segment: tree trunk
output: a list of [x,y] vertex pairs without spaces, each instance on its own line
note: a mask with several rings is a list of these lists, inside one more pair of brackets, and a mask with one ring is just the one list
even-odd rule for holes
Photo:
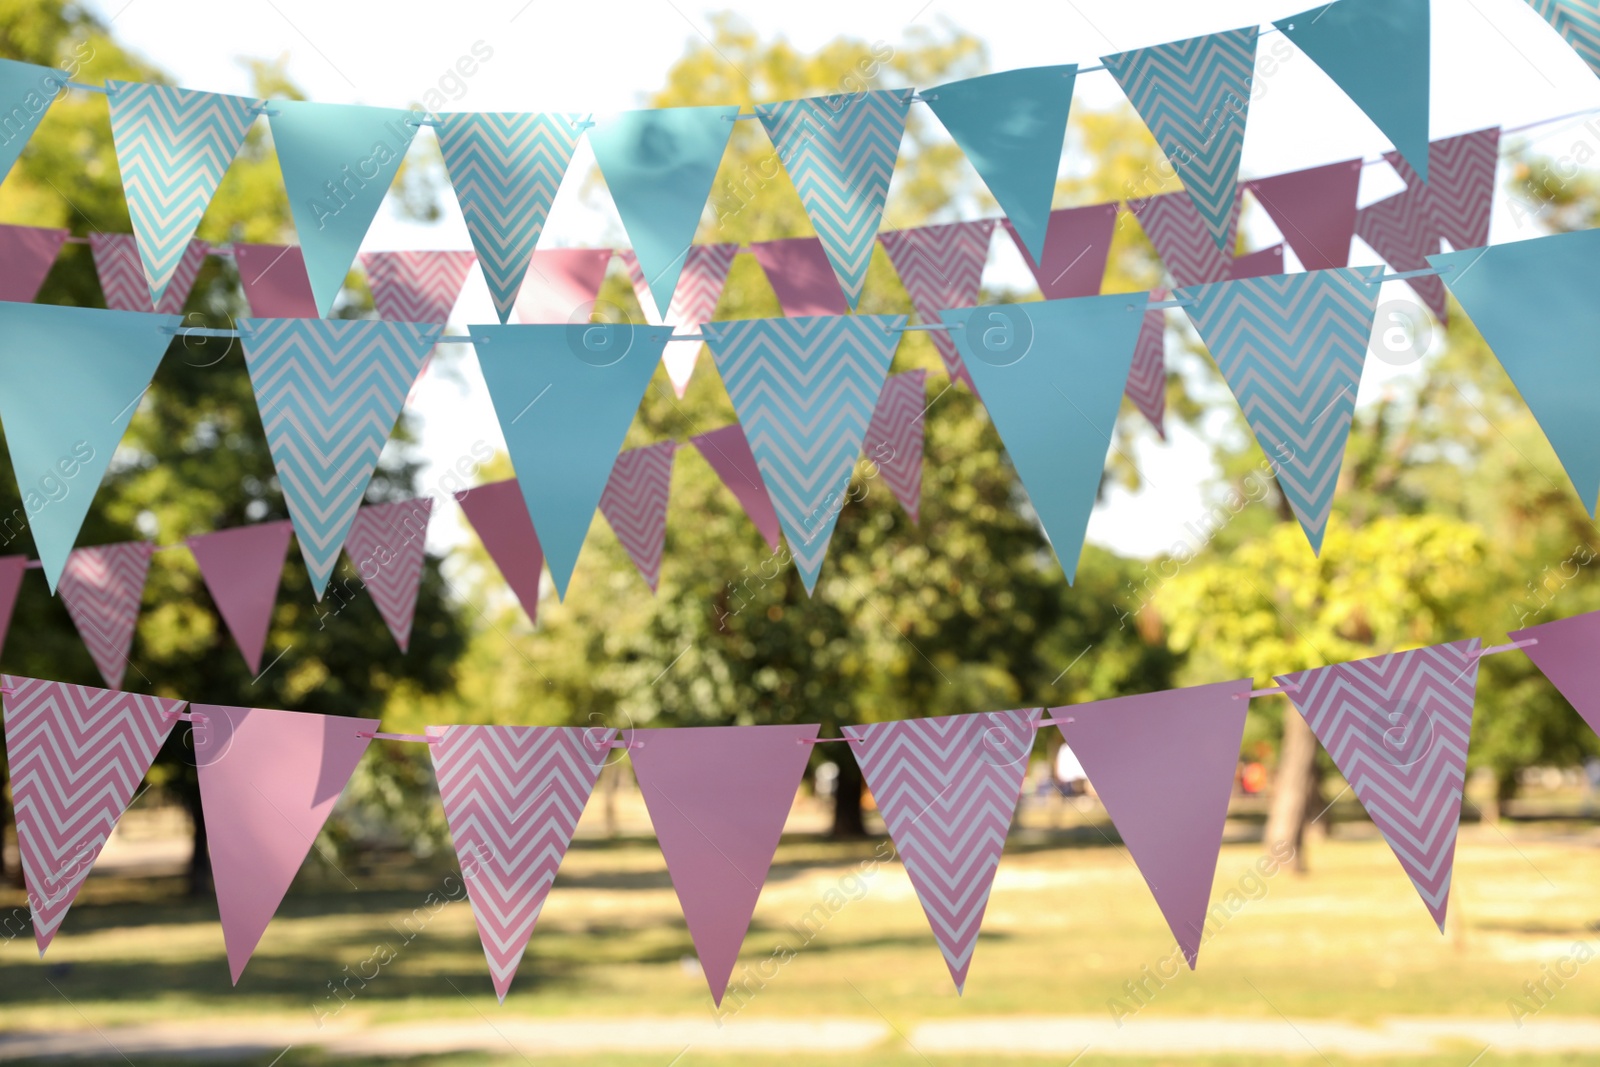
[[605,834],[608,839],[615,839],[618,831],[617,796],[621,774],[621,763],[615,763],[602,770],[604,782],[604,812]]
[[187,892],[190,897],[206,896],[212,894],[211,868],[207,840],[207,831],[197,789],[184,791],[184,801],[191,817],[192,829],[192,850],[187,872]]
[[1302,717],[1291,708],[1286,708],[1282,746],[1263,843],[1279,855],[1284,844],[1293,849],[1293,870],[1303,874],[1308,868],[1304,850],[1306,821],[1319,813],[1310,809],[1317,797],[1316,764],[1317,741]]
[[833,824],[829,835],[834,839],[855,838],[866,836],[862,802],[863,780],[858,766],[853,758],[845,758],[838,761],[838,776],[835,783]]

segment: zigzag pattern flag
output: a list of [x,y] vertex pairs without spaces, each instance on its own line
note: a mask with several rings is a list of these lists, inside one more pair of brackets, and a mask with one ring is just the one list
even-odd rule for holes
[[1555,29],[1573,50],[1596,75],[1600,78],[1600,12],[1588,0],[1527,0],[1531,8]]
[[363,253],[361,259],[379,318],[387,320],[445,325],[476,256],[468,251],[391,251]]
[[1022,788],[1040,708],[893,721],[843,728],[927,917],[958,992],[963,991],[991,887]]
[[457,725],[428,728],[431,754],[443,806],[497,996],[503,1002],[580,817],[610,751],[614,730],[521,726]]
[[[1116,227],[1119,204],[1111,203],[1051,211],[1042,262],[1036,261],[1009,220],[1000,220],[1021,252],[1045,299],[1063,299],[1100,294],[1111,243]],[[1191,203],[1183,206],[1199,234],[1202,224]],[[1215,253],[1209,242],[1202,239],[1205,253]]]
[[852,311],[859,302],[908,113],[911,93],[905,90],[871,90],[856,93],[756,105],[755,111],[776,148],[834,268]]
[[[702,324],[712,320],[734,257],[740,248],[736,243],[690,245],[664,321],[674,326],[676,333],[698,333]],[[690,382],[702,341],[668,341],[662,359],[677,397],[682,399]],[[653,325],[663,324],[642,268],[633,249],[618,252],[646,320]]]
[[[995,220],[987,219],[880,233],[879,239],[911,300],[914,311],[923,323],[937,323],[939,310],[977,305],[982,275],[988,257]],[[928,333],[953,383],[962,381],[975,392],[975,387],[954,342],[942,330]]]
[[737,422],[694,437],[691,441],[737,499],[766,542],[771,552],[777,553],[781,542],[780,522],[743,429]]
[[439,330],[435,326],[366,320],[282,319],[245,319],[240,324],[245,357],[280,484],[317,599],[321,599],[380,454],[393,429],[407,395]]
[[1357,201],[1363,163],[1360,158],[1253,180],[1245,184],[1265,209],[1307,271],[1346,267],[1356,219]]
[[437,131],[440,148],[501,323],[507,323],[531,258],[582,131],[582,116],[556,113],[448,113],[440,116]]
[[0,225],[0,301],[33,302],[70,232],[64,229],[10,225]]
[[874,464],[914,524],[919,521],[924,445],[925,386],[926,371],[918,369],[887,377],[863,442],[866,459]]
[[119,819],[187,702],[13,676],[3,676],[4,731],[18,844],[36,943],[42,957]]
[[660,576],[673,462],[677,444],[670,440],[652,445],[623,451],[617,457],[599,504],[602,513],[653,593],[657,591]]
[[253,316],[260,318],[318,318],[319,314],[307,275],[303,254],[300,247],[237,243],[232,246],[241,285]]
[[73,550],[61,575],[58,591],[99,672],[110,689],[120,689],[128,661],[151,556],[156,549],[147,542],[123,542]]
[[[1395,271],[1408,271],[1428,268],[1430,256],[1440,251],[1440,236],[1434,226],[1426,197],[1426,185],[1415,184],[1398,193],[1361,208],[1356,215],[1356,233]],[[1405,280],[1442,325],[1448,321],[1448,309],[1445,285],[1438,276],[1425,275]]]
[[0,557],[0,652],[3,652],[5,641],[13,615],[22,580],[27,569],[28,559],[21,555]]
[[1316,553],[1320,551],[1342,462],[1374,319],[1381,268],[1347,268],[1257,278],[1177,290],[1176,297],[1196,302],[1185,309],[1213,355],[1274,471],[1279,485]]
[[819,237],[799,237],[752,243],[750,249],[766,276],[778,300],[782,313],[788,317],[848,314],[849,306],[832,268],[828,255]]
[[1207,225],[1185,193],[1177,192],[1128,201],[1128,207],[1150,241],[1175,284],[1179,286],[1197,285],[1228,279],[1232,273],[1232,233],[1237,223],[1239,200],[1235,198],[1227,251],[1220,250],[1210,237]]
[[1429,180],[1426,184],[1399,152],[1389,151],[1383,155],[1408,186],[1423,186],[1422,198],[1431,219],[1434,232],[1449,242],[1455,251],[1488,245],[1499,151],[1500,128],[1492,127],[1430,142],[1429,148]]
[[149,284],[135,238],[132,234],[94,232],[89,235],[90,249],[107,307],[114,310],[179,315],[211,249],[205,241],[191,240],[173,271],[158,303],[152,304]]
[[543,551],[516,479],[510,479],[482,485],[457,493],[455,497],[531,623],[536,621],[543,561]]
[[107,80],[110,122],[130,217],[148,280],[150,301],[158,306],[188,250],[189,243],[224,175],[241,146],[256,114],[249,99],[163,85]]
[[1445,921],[1474,706],[1479,654],[1477,638],[1282,675],[1276,679],[1312,729],[1390,845],[1442,932]]
[[343,546],[402,653],[408,651],[424,564],[427,527],[431,516],[432,497],[420,498],[360,507],[353,520]]
[[848,488],[849,480],[905,323],[905,316],[820,317],[757,319],[704,324],[705,335],[780,519],[808,596],[813,590]]
[[1103,62],[1154,135],[1157,142],[1177,172],[1217,248],[1230,255],[1236,218],[1237,178],[1252,90],[1258,27],[1252,26],[1102,57]]
[[[1130,371],[1124,393],[1165,441],[1164,417],[1167,382],[1165,355],[1166,318],[1164,309],[1146,310],[1135,347]],[[1163,288],[1151,289],[1149,297],[1151,302],[1164,302],[1170,294]]]
[[277,521],[242,526],[187,538],[187,543],[212,598],[253,675],[259,674],[261,659],[284,567],[284,557],[292,531],[291,521]]

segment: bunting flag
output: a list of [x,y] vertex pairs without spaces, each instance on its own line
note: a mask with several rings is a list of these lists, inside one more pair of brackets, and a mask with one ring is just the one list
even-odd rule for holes
[[1600,14],[1588,0],[1527,0],[1530,6],[1552,27],[1595,74],[1600,78]]
[[1276,680],[1303,716],[1393,850],[1442,932],[1446,915],[1478,673],[1479,643],[1476,638],[1278,676]]
[[1358,105],[1415,169],[1424,182],[1429,181],[1428,138],[1431,32],[1430,27],[1430,0],[1337,0],[1273,22],[1275,26],[1306,54]]
[[905,323],[905,316],[823,316],[787,319],[755,319],[705,324],[705,335],[771,497],[808,596],[813,592],[871,418]]
[[821,727],[812,724],[671,728],[633,731],[637,746],[630,749],[630,758],[713,1000],[720,1005],[811,753],[806,741],[815,740]]
[[[1210,238],[1205,222],[1184,193],[1176,192],[1128,201],[1128,207],[1148,238],[1176,286],[1189,286],[1224,280],[1232,276],[1232,240],[1225,251],[1219,250]],[[1233,221],[1236,226],[1239,202],[1236,198]]]
[[1358,192],[1363,165],[1362,159],[1352,159],[1317,167],[1252,180],[1245,184],[1266,211],[1306,270],[1340,269],[1348,264],[1351,239],[1355,228]]
[[1074,64],[1011,70],[941,85],[926,95],[927,103],[982,179],[1012,225],[1020,244],[1038,261],[1044,257],[1051,202],[1060,165],[1077,68]]
[[625,111],[599,121],[588,137],[600,170],[647,279],[658,313],[666,316],[734,125],[733,119],[740,109],[736,106],[686,107]]
[[1592,400],[1600,389],[1600,367],[1592,357],[1587,339],[1600,336],[1600,309],[1593,298],[1592,283],[1600,257],[1600,231],[1580,231],[1428,257],[1506,371],[1541,427],[1589,513],[1594,514],[1600,492],[1600,447],[1596,446]]
[[1344,268],[1216,283],[1176,291],[1177,298],[1195,301],[1186,310],[1231,388],[1314,552],[1320,551],[1342,462],[1375,315],[1381,268]]
[[1039,708],[904,720],[842,727],[927,917],[959,994],[964,990],[988,897],[1027,770]]
[[284,559],[293,527],[291,521],[283,520],[242,526],[188,538],[186,542],[195,559],[208,590],[253,676],[260,673],[260,663],[284,567]]
[[1098,493],[1105,460],[1145,313],[1146,292],[943,311],[940,318],[956,327],[952,333],[1070,585],[1074,578],[1088,520]]
[[550,210],[583,129],[583,116],[557,113],[447,113],[440,116],[437,131],[440,149],[501,323],[507,322]]
[[788,317],[847,314],[850,307],[820,239],[815,237],[799,237],[752,243],[750,249],[771,284],[783,314]]
[[887,377],[863,442],[865,457],[876,467],[914,524],[919,521],[924,444],[924,417],[926,409],[926,371],[918,369]]
[[27,569],[28,560],[26,556],[15,555],[11,556],[0,556],[0,652],[3,652],[5,641],[12,618],[22,579]]
[[755,110],[789,175],[830,260],[851,310],[859,303],[912,96],[908,90],[868,90],[846,94],[756,105]]
[[110,689],[121,688],[137,623],[139,608],[154,547],[147,542],[135,541],[72,550],[61,576],[59,593],[100,674]]
[[420,112],[293,100],[274,100],[270,127],[311,287],[321,316],[328,317],[367,231],[398,170],[416,132]]
[[433,502],[430,496],[358,508],[343,546],[401,652],[408,651],[425,559],[425,541]]
[[1500,127],[1491,127],[1431,142],[1428,149],[1430,181],[1424,184],[1410,165],[1397,151],[1386,152],[1385,157],[1408,186],[1424,185],[1422,197],[1435,233],[1449,242],[1455,251],[1488,245],[1496,173],[1499,161]]
[[776,553],[780,547],[781,529],[780,522],[756,460],[742,427],[737,422],[691,438],[692,443],[739,501],[745,512],[758,529],[771,551]]
[[[1165,309],[1146,310],[1135,347],[1128,379],[1125,386],[1125,394],[1161,437],[1165,441],[1164,417],[1167,382],[1165,351],[1166,320]],[[1164,302],[1170,295],[1166,289],[1158,288],[1150,291],[1150,302]]]
[[1284,273],[1283,254],[1283,245],[1279,244],[1242,255],[1233,259],[1229,267],[1229,278],[1236,280],[1280,274]]
[[[737,244],[695,244],[689,248],[665,321],[675,327],[675,333],[698,333],[702,324],[712,320],[734,257],[740,248]],[[677,397],[683,399],[703,342],[674,340],[667,343],[662,360]],[[647,280],[634,252],[630,249],[618,252],[646,319],[652,326],[665,324],[656,309]]]
[[42,957],[110,835],[171,730],[186,702],[13,676],[3,676],[4,732],[18,847],[36,943]]
[[1231,256],[1237,209],[1237,178],[1252,91],[1258,28],[1252,26],[1105,56],[1103,62],[1154,135],[1176,172],[1217,247]]
[[657,444],[622,451],[617,457],[599,503],[601,512],[653,593],[658,589],[666,530],[667,510],[676,442],[669,440]]
[[[1001,220],[1023,255],[1045,299],[1063,299],[1100,294],[1119,209],[1115,202],[1051,211],[1043,261],[1035,259],[1008,220]],[[1200,233],[1198,216],[1188,203],[1185,209]],[[1208,241],[1203,246],[1206,253],[1214,253]],[[948,307],[969,305],[943,305]]]
[[0,418],[22,502],[49,587],[53,593],[104,472],[179,323],[178,317],[62,306],[0,302],[0,334],[8,342],[0,347]]
[[543,562],[543,552],[521,492],[515,478],[473,487],[454,495],[489,555],[531,622],[536,622]]
[[519,322],[529,324],[568,324],[589,322],[612,255],[611,249],[552,249],[533,252],[526,271],[525,279],[514,305]]
[[[879,239],[908,294],[918,318],[925,324],[936,322],[939,310],[977,305],[983,270],[988,258],[994,224],[993,220],[987,219],[879,233]],[[975,389],[955,345],[945,332],[935,331],[928,334],[940,356],[952,382],[965,382],[969,389]]]
[[671,332],[667,327],[638,327],[626,323],[564,326],[528,325],[472,327],[478,357],[525,501],[559,597],[564,597],[588,530],[621,446]]
[[1079,760],[1157,902],[1191,969],[1195,966],[1206,923],[1213,880],[1238,765],[1252,681],[1246,679],[1049,709],[1069,747]]
[[231,978],[235,985],[369,743],[379,720],[266,709],[195,704],[194,748],[204,822],[213,829],[207,843]]
[[503,1003],[565,852],[610,751],[614,730],[521,726],[457,725],[428,727],[431,754],[443,806],[497,997]]
[[285,246],[235,243],[232,247],[241,285],[253,316],[260,318],[318,318],[319,314],[306,272],[303,255],[299,246]]
[[0,141],[0,181],[8,175],[53,101],[65,90],[67,78],[62,71],[8,59],[0,59],[0,113],[5,116],[4,139]]
[[0,225],[0,301],[33,302],[70,232],[64,229],[10,225]]
[[448,321],[468,272],[475,259],[474,253],[463,251],[393,251],[364,253],[360,257],[379,317],[386,320],[444,325]]
[[379,457],[395,425],[405,399],[438,332],[437,326],[370,320],[246,319],[239,324],[244,352],[274,464],[316,598],[320,601]]
[[1600,648],[1600,611],[1583,614],[1511,632],[1509,636],[1513,642],[1535,642],[1523,650],[1594,732],[1600,733],[1600,674],[1594,670],[1595,651]]
[[110,123],[129,214],[148,282],[150,304],[157,307],[187,252],[192,238],[222,179],[241,146],[257,112],[247,98],[189,90],[167,85],[108,80],[105,86],[109,101]]
[[181,313],[210,249],[204,241],[191,240],[173,272],[158,304],[152,305],[149,284],[135,238],[130,234],[96,232],[89,235],[91,253],[107,307],[112,310],[177,315]]
[[[1362,208],[1357,212],[1356,233],[1396,272],[1426,269],[1432,255],[1440,250],[1440,237],[1434,227],[1426,199],[1426,186],[1414,185],[1398,193]],[[1439,277],[1426,275],[1405,280],[1441,324],[1447,323],[1448,313],[1445,286]]]

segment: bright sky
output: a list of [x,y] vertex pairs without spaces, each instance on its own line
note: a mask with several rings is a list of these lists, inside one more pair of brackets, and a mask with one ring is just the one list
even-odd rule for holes
[[[446,107],[453,110],[549,110],[601,112],[639,106],[690,44],[709,34],[708,8],[688,0],[592,0],[578,5],[522,0],[456,4],[290,0],[91,0],[122,41],[169,71],[186,87],[242,94],[251,89],[239,56],[289,57],[288,72],[313,100],[404,107],[435,87],[450,92],[453,67],[480,40],[494,51]],[[802,4],[746,4],[741,15],[766,37],[781,35],[805,51],[843,35],[900,46],[910,26],[948,23],[986,39],[994,70],[1068,62],[1090,65],[1102,54],[1280,18],[1311,7],[1309,0],[1069,0],[1050,4],[960,0],[809,0]],[[1434,138],[1498,124],[1506,128],[1600,106],[1600,82],[1523,0],[1434,0],[1431,133]],[[1258,92],[1251,102],[1242,173],[1256,177],[1356,156],[1375,158],[1390,144],[1317,66],[1279,35],[1263,37],[1258,57],[1278,56],[1269,74],[1258,58]],[[1090,520],[1089,539],[1126,555],[1154,555],[1185,539],[1184,525],[1205,513],[1201,488],[1209,470],[1204,442],[1180,432],[1164,445],[1149,434],[1135,454],[1148,486],[1138,494],[1115,491]],[[492,407],[473,359],[465,358],[453,379],[429,373],[413,395],[412,410],[421,418],[425,486],[481,441],[503,449]],[[627,245],[614,210],[585,207],[570,180],[555,202],[543,246]],[[422,226],[383,209],[363,246],[370,250],[471,247],[458,207],[446,194],[442,221]],[[1542,150],[1557,156],[1600,146],[1581,118],[1528,131]],[[495,322],[482,276],[474,271],[456,309],[454,323]],[[1075,106],[1110,107],[1122,100],[1113,80],[1102,71],[1078,78]],[[1027,275],[1009,241],[995,243],[986,280],[1023,285]],[[1496,202],[1493,242],[1534,237],[1534,225],[1508,208],[1503,191]],[[1366,403],[1410,369],[1370,359],[1359,398]],[[1391,168],[1377,164],[1363,172],[1363,204],[1401,187]],[[440,515],[429,542],[441,549],[465,537],[460,523]],[[1250,235],[1260,247],[1281,239],[1262,217]],[[587,174],[594,158],[581,143],[570,174]],[[1389,283],[1383,297],[1411,299],[1402,283]],[[1357,240],[1353,263],[1379,261]]]

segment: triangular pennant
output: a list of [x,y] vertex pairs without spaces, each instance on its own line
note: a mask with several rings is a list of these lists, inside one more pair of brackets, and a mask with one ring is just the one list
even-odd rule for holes
[[1021,245],[1037,260],[1044,258],[1051,202],[1059,169],[1077,69],[1074,64],[1016,69],[945,84],[924,95],[929,106],[982,179],[1012,225]]
[[1283,245],[1279,244],[1247,253],[1233,259],[1229,268],[1229,278],[1236,280],[1280,274],[1284,273],[1283,266]]
[[260,318],[318,318],[319,314],[306,272],[303,255],[299,246],[286,246],[236,243],[232,246],[241,285],[253,316]]
[[147,276],[135,237],[131,234],[97,232],[88,235],[91,253],[107,307],[112,310],[177,315],[181,313],[210,249],[206,241],[190,240],[176,265],[158,303],[152,304]]
[[684,107],[627,111],[600,120],[590,134],[590,143],[600,170],[647,279],[658,313],[666,315],[732,130],[738,106]]
[[1428,181],[1428,137],[1431,34],[1430,29],[1430,0],[1338,0],[1277,21],[1273,24],[1313,60],[1372,121],[1416,169],[1423,181]]
[[468,251],[392,251],[365,253],[360,256],[379,317],[386,320],[443,325],[447,322],[475,256]]
[[913,94],[906,90],[867,90],[854,93],[757,105],[755,109],[796,189],[837,276],[851,310],[858,306]]
[[[1136,345],[1124,393],[1165,441],[1164,417],[1167,382],[1165,351],[1166,321],[1165,309],[1146,310]],[[1163,302],[1169,295],[1165,289],[1157,288],[1150,291],[1151,302]]]
[[637,327],[625,324],[472,326],[478,358],[528,510],[538,534],[558,596],[563,598],[613,465],[671,331],[668,327]]
[[1361,158],[1252,180],[1246,184],[1277,227],[1306,270],[1342,268],[1347,265],[1356,218],[1358,193],[1363,166]]
[[1531,8],[1555,29],[1573,50],[1596,75],[1600,78],[1600,14],[1589,0],[1527,0]]
[[1236,774],[1252,682],[1246,679],[1049,709],[1069,747],[1079,761],[1154,897],[1192,970],[1195,965],[1207,918],[1211,890]]
[[1444,926],[1465,776],[1480,651],[1476,638],[1278,676],[1276,680],[1305,719],[1395,853],[1442,932]]
[[257,675],[283,572],[285,554],[293,528],[291,522],[284,520],[230,528],[186,539],[209,592],[252,674]]
[[783,314],[788,317],[848,314],[849,306],[820,239],[813,237],[799,237],[752,243],[750,249],[766,276],[776,295]]
[[1509,636],[1516,642],[1536,642],[1522,649],[1596,734],[1600,732],[1600,673],[1594,670],[1595,651],[1600,650],[1600,612],[1591,612],[1511,632]]
[[0,301],[33,302],[70,232],[64,229],[9,225],[0,225]]
[[195,704],[194,752],[211,868],[232,981],[235,985],[367,747],[379,720],[268,709]]
[[1346,268],[1273,276],[1180,289],[1175,296],[1195,303],[1185,308],[1233,392],[1314,552],[1320,551],[1343,458],[1375,315],[1381,268]]
[[287,319],[245,319],[240,324],[245,357],[280,484],[316,596],[320,600],[384,446],[395,425],[405,399],[439,330],[435,326],[366,320]]
[[42,956],[119,819],[187,702],[13,676],[3,676],[4,732],[19,853],[37,946]]
[[918,369],[887,377],[863,442],[864,455],[877,469],[914,524],[919,521],[924,444],[924,416],[927,406],[926,399],[925,370]]
[[630,758],[713,1000],[720,1004],[809,759],[810,747],[804,742],[816,739],[820,726],[815,724],[675,728],[632,731]]
[[503,1002],[580,817],[611,750],[612,730],[553,727],[457,725],[428,728],[432,760],[443,806],[497,997]]
[[963,992],[991,887],[1027,771],[1039,708],[892,721],[842,728],[921,903],[958,992]]
[[0,181],[8,175],[53,101],[66,90],[67,78],[60,70],[8,59],[0,59],[0,113],[5,116],[5,139],[0,144]]
[[581,116],[555,113],[448,113],[440,116],[437,132],[441,152],[501,323],[508,321],[527,268],[583,128]]
[[528,324],[568,324],[589,322],[612,255],[611,249],[562,248],[536,251],[531,255],[521,290],[514,301],[518,321]]
[[125,542],[72,550],[61,576],[59,594],[101,675],[110,689],[121,689],[154,546],[146,542]]
[[[1356,233],[1395,271],[1412,271],[1427,268],[1430,256],[1440,250],[1440,238],[1427,205],[1426,186],[1418,184],[1362,208],[1357,212]],[[1438,276],[1425,275],[1405,280],[1442,325],[1447,321],[1448,309],[1444,284]]]
[[653,593],[657,591],[660,576],[673,463],[677,445],[671,440],[652,445],[623,451],[617,457],[599,504],[601,512]]
[[[1434,141],[1429,144],[1429,176],[1423,196],[1435,233],[1449,242],[1455,251],[1488,245],[1499,153],[1500,127],[1492,127]],[[1390,150],[1384,156],[1409,187],[1424,183],[1400,153]]]
[[[1042,262],[1035,259],[1008,220],[1001,221],[1021,252],[1045,299],[1063,299],[1100,294],[1118,215],[1118,204],[1113,202],[1051,211]],[[1184,208],[1202,239],[1206,254],[1217,254],[1203,234],[1198,214],[1186,203]],[[948,307],[968,305],[942,305]]]
[[329,315],[365,235],[400,166],[418,128],[414,111],[292,100],[274,100],[270,127],[312,290],[321,316]]
[[[618,254],[625,268],[646,320],[652,325],[671,324],[676,334],[699,334],[701,324],[712,320],[734,257],[740,248],[737,244],[697,244],[690,247],[665,320],[658,312],[645,275],[633,250],[621,250]],[[677,398],[683,399],[692,376],[702,341],[669,341],[664,351],[663,362]]]
[[19,555],[0,557],[0,652],[3,652],[6,638],[12,618],[22,579],[26,572],[28,563],[27,557]]
[[256,115],[252,101],[241,97],[195,91],[167,85],[107,80],[110,123],[129,213],[148,281],[150,300],[158,307],[221,180],[239,150]]
[[705,324],[704,332],[778,514],[807,594],[813,592],[875,406],[899,340],[905,316],[825,316],[788,319],[757,319]]
[[[939,310],[977,305],[982,275],[988,256],[995,221],[984,219],[880,233],[878,237],[908,294],[916,314],[924,324],[937,322]],[[942,330],[928,333],[941,358],[952,382],[965,382],[969,389],[975,389],[953,341]]]
[[432,504],[431,496],[361,507],[352,522],[344,546],[363,585],[369,593],[401,651],[408,651],[425,559],[425,543]]
[[[108,464],[178,325],[178,317],[62,306],[0,303],[0,389],[0,420],[37,551],[52,593]],[[73,487],[62,497],[61,483]]]
[[[1232,269],[1232,241],[1221,251],[1212,240],[1205,222],[1185,193],[1175,192],[1127,201],[1129,209],[1150,241],[1174,283],[1180,286],[1202,284],[1229,279]],[[1236,224],[1240,202],[1236,197],[1232,224]]]
[[952,333],[1069,583],[1073,582],[1088,520],[1098,493],[1106,457],[1145,312],[1146,292],[944,311],[941,318],[955,327]]
[[543,552],[521,491],[515,478],[474,487],[457,493],[455,497],[487,551],[531,622],[536,622],[543,560]]
[[736,496],[747,515],[756,526],[771,551],[777,552],[780,545],[781,526],[757,462],[742,428],[737,422],[691,438],[692,443],[717,473],[726,487]]

